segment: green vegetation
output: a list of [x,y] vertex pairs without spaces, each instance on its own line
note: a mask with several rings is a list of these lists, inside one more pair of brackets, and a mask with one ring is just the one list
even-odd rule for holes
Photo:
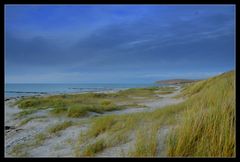
[[25,116],[28,115],[32,114],[38,110],[35,109],[32,109],[28,110],[23,110],[18,113],[14,116],[16,116],[16,118],[20,118]]
[[35,117],[30,117],[22,120],[18,125],[18,126],[22,126],[26,124],[30,121],[34,119],[46,118],[46,116],[37,116]]
[[83,156],[92,156],[96,153],[102,150],[106,147],[104,141],[105,140],[100,140],[96,142],[87,146],[86,147],[83,152],[82,155]]
[[32,147],[42,145],[45,140],[52,137],[61,131],[64,130],[69,127],[75,124],[71,121],[65,121],[61,123],[58,123],[48,128],[46,132],[42,132],[36,135],[34,139],[34,140],[29,143],[28,142],[28,147]]
[[158,125],[151,125],[153,126],[148,126],[142,129],[138,130],[136,138],[135,146],[135,150],[132,152],[130,152],[130,156],[138,157],[147,156],[157,156],[157,145],[158,143],[157,138],[158,128],[159,130]]
[[236,140],[235,133],[235,94],[234,92],[235,88],[234,84],[235,78],[235,72],[231,71],[232,72],[225,73],[219,76],[211,78],[205,81],[200,81],[194,84],[187,86],[183,91],[182,95],[186,96],[190,96],[187,103],[188,110],[184,114],[182,122],[179,125],[176,130],[173,131],[169,137],[168,142],[168,156],[177,156],[218,157],[235,157],[235,144]]
[[36,135],[34,141],[35,142],[30,143],[29,147],[30,146],[35,146],[42,145],[44,141],[48,138],[48,134],[44,133],[40,133]]
[[23,157],[27,157],[28,155],[28,154],[23,148],[27,147],[27,145],[25,144],[18,144],[16,145],[12,148],[11,153],[12,156]]
[[50,134],[54,134],[71,126],[72,126],[73,122],[69,121],[64,121],[63,123],[57,124],[54,126],[49,128],[48,131]]
[[[53,115],[65,115],[69,117],[79,117],[87,115],[89,111],[90,112],[102,113],[106,111],[110,111],[123,109],[129,107],[144,107],[146,106],[137,104],[138,98],[133,97],[143,97],[147,99],[156,97],[156,94],[167,93],[171,93],[174,89],[174,87],[151,87],[147,88],[132,88],[114,93],[89,93],[79,94],[57,95],[45,97],[30,97],[22,99],[16,102],[16,103],[22,111],[17,116],[22,116],[27,115],[33,113],[39,109],[46,109],[51,108],[50,113]],[[121,103],[124,102],[125,104]]]
[[75,104],[77,105],[72,105],[72,106],[68,108],[67,116],[72,117],[77,117],[84,116],[88,111],[91,107],[90,105],[79,105]]
[[159,87],[158,90],[163,91],[175,91],[177,89],[174,87],[170,86],[167,86],[163,87]]
[[169,94],[174,92],[172,91],[165,91],[161,92],[158,92],[158,94]]
[[138,97],[155,97],[155,95],[154,91],[160,90],[159,89],[159,87],[150,87],[148,88],[131,88],[126,90],[122,90],[117,93],[119,97],[127,97],[131,96]]

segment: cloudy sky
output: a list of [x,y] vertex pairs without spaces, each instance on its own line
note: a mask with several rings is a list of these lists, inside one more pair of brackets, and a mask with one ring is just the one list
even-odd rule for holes
[[162,79],[185,78],[199,79],[209,77],[235,68],[235,5],[5,5],[5,81],[8,83],[149,83]]

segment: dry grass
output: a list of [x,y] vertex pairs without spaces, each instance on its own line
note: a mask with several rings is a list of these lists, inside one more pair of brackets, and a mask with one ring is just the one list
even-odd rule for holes
[[[173,89],[172,87],[151,87],[147,88],[132,88],[114,93],[89,93],[79,94],[57,95],[45,97],[30,97],[19,100],[16,103],[22,111],[19,116],[29,115],[27,114],[33,113],[39,109],[46,109],[51,108],[50,113],[53,115],[65,115],[69,117],[79,117],[84,116],[90,112],[94,112],[101,113],[106,111],[110,111],[122,109],[130,107],[141,107],[145,105],[139,105],[135,102],[139,99],[132,97],[137,97],[152,98],[156,97],[156,94],[164,93],[171,93]],[[122,102],[122,101],[126,104],[118,104]]]
[[148,125],[150,126],[145,126],[137,131],[136,139],[134,151],[130,152],[129,155],[129,156],[138,157],[152,157],[157,156],[157,147],[158,140],[157,142],[158,132],[159,126],[157,125]]
[[[113,140],[115,135],[118,133],[127,137],[132,133],[136,133],[134,150],[130,151],[128,156],[140,157],[151,156],[157,156],[156,150],[158,146],[156,140],[157,132],[161,126],[180,124],[170,135],[167,142],[167,148],[168,156],[203,156],[212,157],[235,156],[235,114],[234,109],[235,105],[234,86],[234,73],[228,73],[223,75],[209,79],[204,82],[202,81],[187,85],[182,95],[190,97],[185,102],[175,105],[167,106],[163,109],[159,109],[152,112],[145,112],[122,115],[112,115],[96,118],[91,121],[92,125],[86,134],[82,135],[79,141],[80,145],[84,142],[98,139],[101,139],[101,145],[99,147],[99,143],[88,145],[87,150],[93,150],[89,156],[92,156],[108,147],[111,147],[127,141],[122,140],[121,138]],[[99,137],[106,136],[107,138],[102,139]],[[95,147],[100,148],[102,149],[96,149]],[[197,89],[192,88],[193,86]]]
[[34,117],[30,117],[22,120],[18,125],[18,126],[22,126],[26,124],[32,120],[37,119],[46,118],[46,116],[36,116]]
[[[156,141],[157,131],[161,125],[167,125],[176,124],[177,120],[175,116],[185,108],[185,103],[174,106],[167,106],[166,108],[157,110],[153,112],[144,112],[131,114],[119,115],[109,115],[95,118],[90,120],[91,126],[87,132],[80,134],[77,144],[75,152],[76,156],[93,156],[97,153],[102,151],[106,148],[116,146],[120,144],[124,144],[130,140],[130,135],[136,133],[136,141],[135,148],[129,152],[128,156],[156,156],[157,143]],[[101,149],[95,149],[95,147],[99,147],[98,143],[89,145],[86,143],[96,140],[96,141],[100,140],[101,138],[102,145]],[[91,152],[91,154],[87,154],[83,153],[81,149],[85,150],[86,148],[88,153]],[[88,151],[92,149],[94,151]],[[144,148],[141,147],[144,146]]]
[[73,125],[73,122],[69,121],[64,121],[64,122],[57,124],[49,128],[48,131],[50,134],[54,134],[69,127]]
[[99,140],[96,142],[92,144],[87,145],[85,149],[84,149],[82,154],[80,155],[85,156],[94,156],[94,154],[97,154],[95,153],[102,151],[105,147],[106,149],[106,144],[105,144],[103,139]]
[[182,94],[185,95],[191,96],[186,104],[188,108],[184,115],[183,120],[179,125],[177,129],[170,134],[168,141],[168,155],[171,156],[212,157],[235,157],[235,141],[236,143],[235,134],[235,92],[234,94],[235,86],[234,88],[235,72],[229,72],[216,77],[211,78],[205,81],[201,81],[195,84],[186,87]]

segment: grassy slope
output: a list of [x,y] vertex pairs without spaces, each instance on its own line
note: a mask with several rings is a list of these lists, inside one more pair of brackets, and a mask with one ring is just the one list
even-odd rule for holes
[[[133,151],[132,149],[127,156],[141,157],[150,156],[157,156],[157,148],[158,150],[156,134],[159,129],[164,126],[173,126],[175,127],[168,137],[167,144],[167,156],[193,156],[224,157],[231,157],[235,155],[235,113],[234,78],[235,74],[231,72],[206,80],[198,82],[185,87],[181,95],[190,97],[185,102],[175,105],[168,106],[163,109],[159,109],[153,112],[139,113],[128,115],[115,115],[96,118],[97,119],[91,121],[92,125],[86,134],[80,137],[79,145],[83,144],[83,141],[97,139],[95,143],[87,146],[82,154],[78,148],[77,151],[77,156],[92,156],[108,147],[111,147],[128,141],[130,134],[134,135],[136,140]],[[125,138],[118,138],[122,136]]]
[[168,156],[196,156],[200,157],[204,156],[225,157],[230,157],[235,156],[235,86],[235,74],[232,70],[231,72],[225,73],[219,76],[211,78],[205,81],[201,81],[186,87],[183,91],[182,95],[189,96],[186,106],[188,107],[183,117],[183,120],[176,129],[176,130],[171,133],[168,140]]

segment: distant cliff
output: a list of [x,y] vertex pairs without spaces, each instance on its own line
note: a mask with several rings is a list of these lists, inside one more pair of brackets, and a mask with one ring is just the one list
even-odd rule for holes
[[170,80],[164,80],[156,81],[156,83],[161,84],[178,84],[189,83],[197,81],[200,81],[198,80],[184,79],[172,79]]

